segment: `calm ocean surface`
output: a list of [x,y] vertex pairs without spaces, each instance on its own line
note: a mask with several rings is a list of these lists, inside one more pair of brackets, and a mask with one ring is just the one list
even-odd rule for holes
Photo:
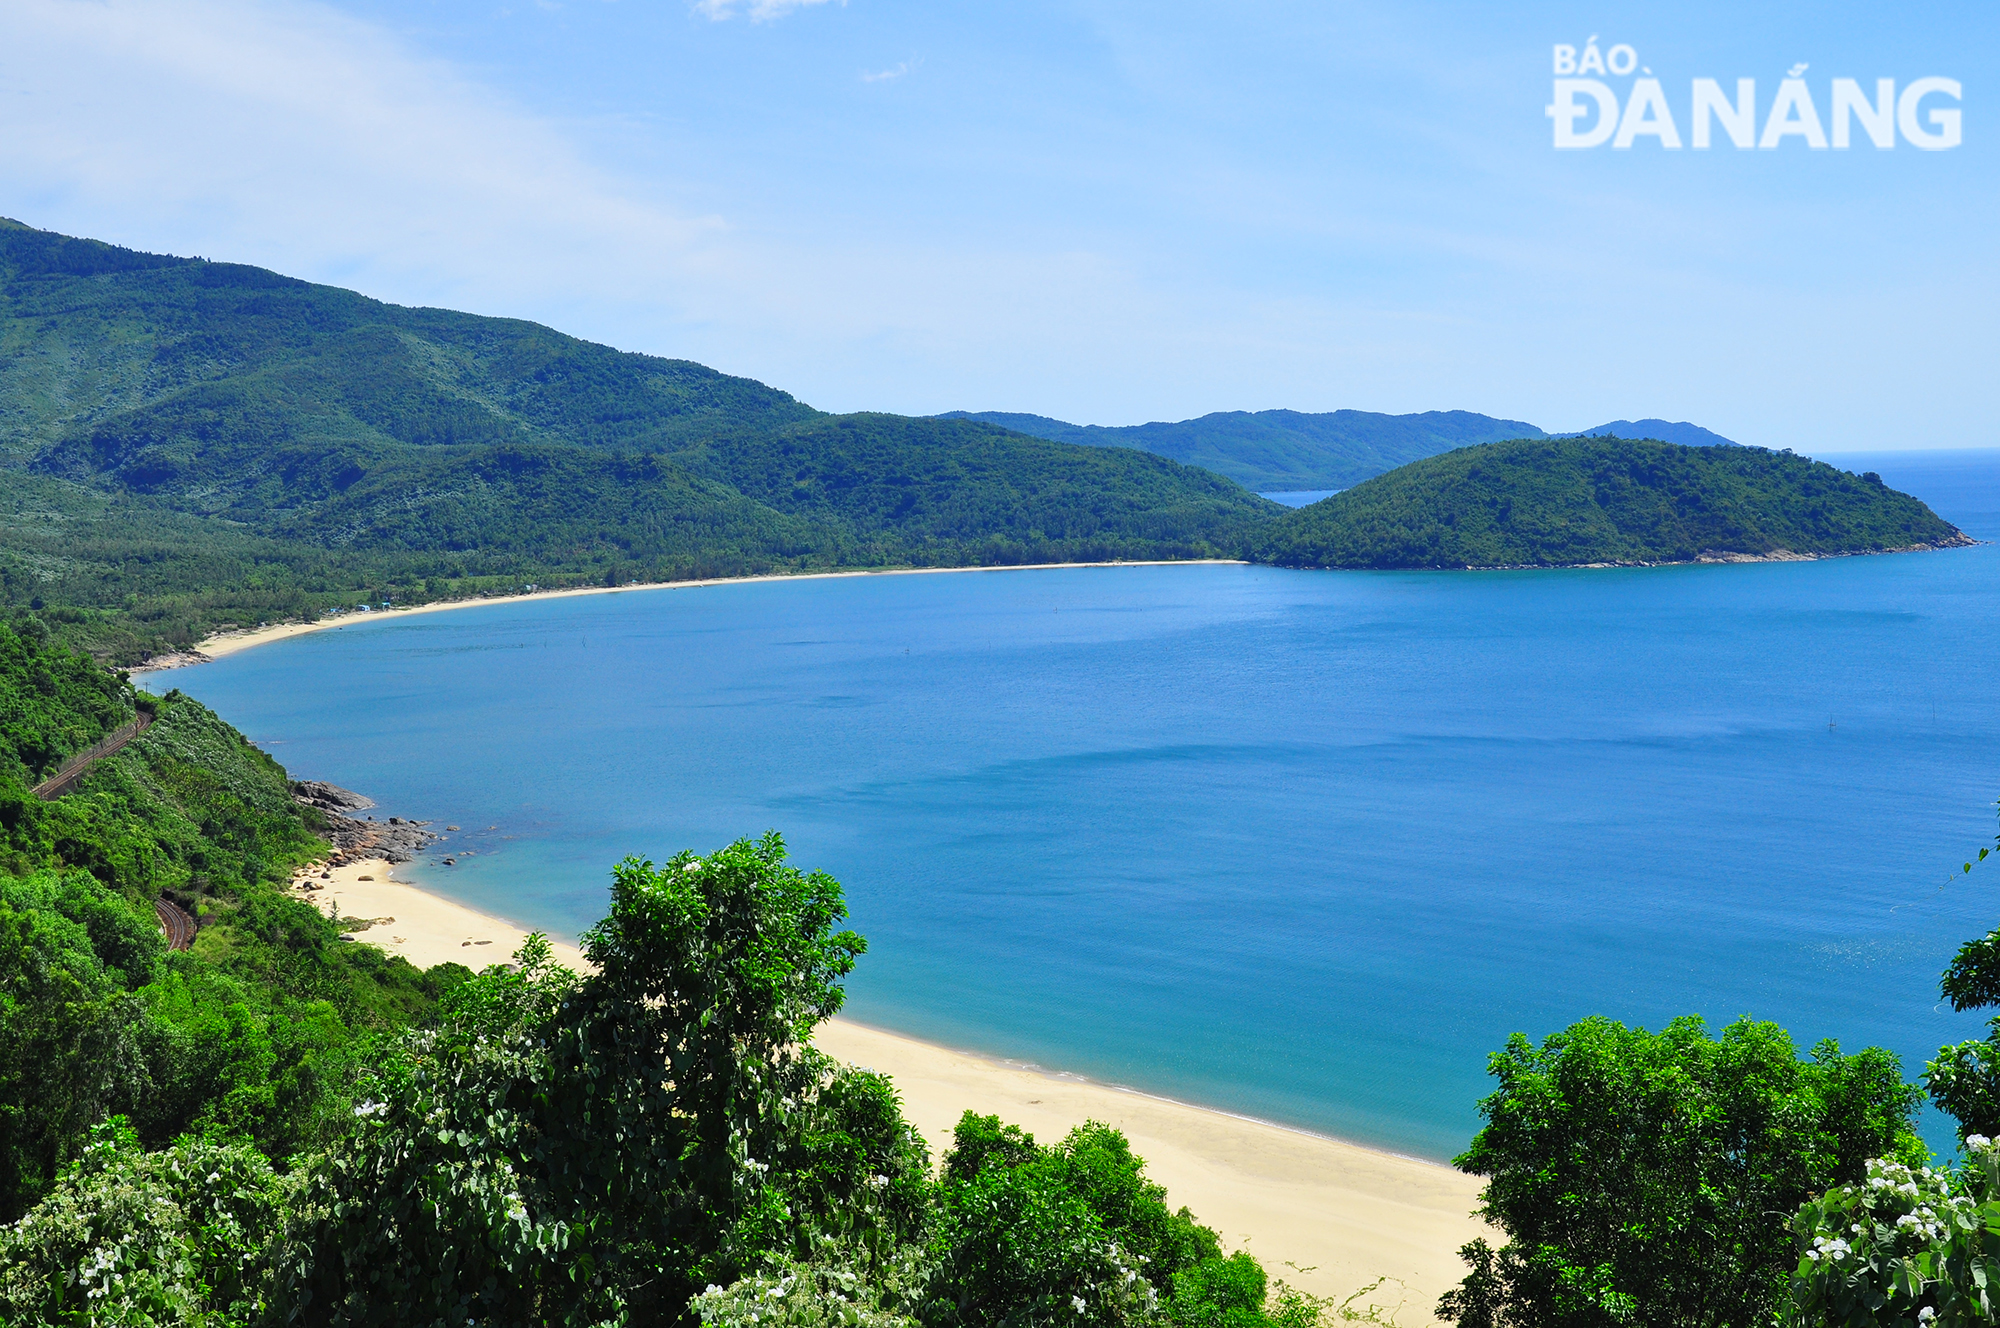
[[[1432,1157],[1448,1158],[1475,1130],[1487,1055],[1518,1029],[1538,1038],[1592,1012],[1655,1026],[1680,1013],[1777,1019],[1800,1040],[1892,1047],[1913,1077],[1942,1042],[1980,1035],[1984,1021],[1939,1007],[1936,977],[1958,944],[2000,922],[2000,867],[1957,876],[1956,865],[1994,834],[2000,770],[2000,546],[1799,564],[1511,573],[1301,573],[1239,566],[1091,569],[784,582],[546,601],[349,625],[146,680],[200,697],[302,776],[367,791],[386,813],[458,824],[459,867],[417,866],[422,884],[525,923],[574,936],[601,913],[609,864],[780,828],[800,865],[834,872],[871,947],[850,984],[849,1014],[887,1028]],[[1876,469],[1982,539],[2000,540],[2000,452],[1830,458]]]

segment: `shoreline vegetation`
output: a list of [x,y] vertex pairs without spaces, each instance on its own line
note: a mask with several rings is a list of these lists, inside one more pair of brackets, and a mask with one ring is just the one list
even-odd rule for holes
[[[1264,1120],[938,1044],[837,1016],[817,1029],[814,1044],[841,1061],[887,1075],[902,1095],[904,1116],[921,1131],[934,1156],[944,1153],[961,1114],[968,1109],[1022,1126],[1039,1139],[1057,1139],[1089,1119],[1120,1129],[1176,1204],[1186,1204],[1234,1247],[1246,1248],[1294,1286],[1338,1300],[1383,1277],[1375,1302],[1386,1312],[1400,1307],[1403,1325],[1427,1322],[1431,1306],[1464,1276],[1457,1250],[1493,1231],[1473,1215],[1481,1182],[1446,1165]],[[454,962],[474,966],[507,961],[527,939],[528,929],[392,876],[398,864],[373,860],[301,872],[293,882],[318,885],[309,898],[337,924],[363,923],[347,936],[423,967]],[[589,967],[575,944],[551,940],[554,960],[578,972]]]

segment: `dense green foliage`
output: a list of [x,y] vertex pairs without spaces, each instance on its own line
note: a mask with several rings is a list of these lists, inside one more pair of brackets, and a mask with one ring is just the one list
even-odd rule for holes
[[[12,1220],[49,1191],[94,1126],[113,1113],[127,1116],[143,1141],[156,1147],[187,1131],[245,1138],[276,1160],[323,1142],[345,1127],[351,1088],[371,1039],[427,1017],[453,973],[423,973],[367,947],[340,944],[331,922],[279,889],[292,865],[323,853],[315,813],[294,803],[284,772],[208,711],[186,697],[142,698],[121,678],[62,646],[31,618],[18,630],[0,623],[0,1095],[0,1220]],[[67,757],[132,717],[142,703],[158,718],[117,755],[96,763],[67,797],[43,803],[28,790]],[[162,896],[178,901],[202,922],[193,952],[167,954],[152,905]]]
[[1471,447],[1415,463],[1277,519],[1257,537],[1256,557],[1286,566],[1376,568],[1551,566],[1692,561],[1706,556],[1846,553],[1963,543],[1963,536],[1918,500],[1878,483],[1793,454],[1734,447],[1691,448],[1656,442],[1593,437],[1561,440],[1526,440]]
[[[1162,1189],[1144,1179],[1143,1166],[1117,1131],[1092,1122],[1079,1127],[1055,1148],[1037,1147],[1031,1135],[968,1111],[956,1128],[930,1244],[949,1297],[939,1297],[924,1313],[927,1324],[982,1325],[1018,1320],[1110,1325],[1148,1320],[1176,1291],[1176,1279],[1222,1263],[1218,1240],[1185,1209],[1170,1213]],[[1183,1286],[1183,1310],[1202,1322],[1233,1290],[1227,1278],[1212,1276]],[[1260,1315],[1266,1299],[1261,1270],[1247,1312]]]
[[840,981],[861,951],[832,878],[793,870],[776,835],[654,865],[630,860],[616,868],[610,914],[585,939],[591,974],[554,967],[546,940],[534,936],[510,964],[452,985],[434,1023],[379,1044],[338,1134],[278,1169],[263,1151],[214,1129],[149,1152],[123,1120],[103,1125],[42,1202],[0,1236],[0,1313],[54,1321],[207,1324],[685,1323],[890,1328],[1028,1327],[1312,1328],[1339,1310],[1277,1284],[1248,1253],[1224,1256],[1214,1233],[1168,1202],[1117,1130],[1087,1122],[1051,1148],[997,1119],[966,1113],[939,1175],[886,1078],[832,1062],[810,1045],[813,1027],[841,1005]]
[[953,412],[939,418],[976,420],[1055,441],[1101,447],[1135,448],[1218,473],[1257,493],[1344,488],[1414,461],[1462,447],[1509,439],[1544,437],[1536,426],[1457,410],[1401,415],[1349,410],[1322,413],[1270,410],[1257,412],[1218,412],[1186,421],[1125,426],[1080,426],[1042,416],[1001,412]]
[[1837,1184],[1860,1182],[1869,1160],[1887,1157],[1918,1166],[1928,1156],[1912,1125],[1922,1092],[1904,1083],[1894,1055],[1875,1048],[1848,1057],[1828,1042],[1801,1061],[1789,1037],[1774,1025],[1739,1021],[1711,1040],[1696,1017],[1682,1018],[1655,1034],[1599,1017],[1585,1020],[1535,1046],[1518,1034],[1491,1064],[1501,1086],[1480,1105],[1487,1122],[1456,1165],[1487,1178],[1482,1210],[1508,1237],[1498,1251],[1479,1240],[1463,1251],[1472,1271],[1438,1311],[1468,1328],[1592,1328],[1615,1324],[1744,1328],[1767,1323],[1785,1299],[1796,1250],[1787,1220],[1802,1204]]
[[0,1311],[11,1324],[193,1325],[251,1323],[264,1318],[281,1248],[283,1208],[295,1184],[278,1175],[264,1156],[246,1144],[187,1136],[151,1153],[123,1121],[115,1119],[95,1129],[91,1141],[51,1195],[15,1226],[0,1228]]
[[225,623],[255,624],[388,595],[404,603],[521,586],[643,581],[838,567],[939,566],[1201,556],[1232,550],[1272,506],[1215,475],[1141,452],[1062,445],[976,422],[819,413],[779,391],[687,362],[612,351],[526,322],[394,306],[244,266],[143,254],[0,222],[0,587],[12,605],[48,606],[60,632],[120,661],[194,640]]

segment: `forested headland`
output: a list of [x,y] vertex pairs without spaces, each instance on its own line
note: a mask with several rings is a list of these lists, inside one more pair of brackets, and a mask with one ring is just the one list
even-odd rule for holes
[[1500,442],[1461,449],[1399,468],[1268,523],[1256,538],[1257,558],[1284,566],[1358,568],[1477,568],[1688,562],[1706,558],[1834,555],[1943,547],[1972,542],[1918,499],[1887,487],[1874,475],[1859,476],[1789,453],[1737,447],[1689,447],[1648,440],[1589,437]]

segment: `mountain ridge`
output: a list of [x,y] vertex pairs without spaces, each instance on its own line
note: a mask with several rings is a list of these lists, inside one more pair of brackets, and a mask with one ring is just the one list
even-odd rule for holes
[[223,623],[311,613],[354,598],[459,596],[526,580],[555,585],[849,568],[1204,557],[1232,550],[1272,506],[1216,474],[1133,449],[1080,448],[971,421],[821,412],[778,389],[689,362],[614,350],[528,322],[389,304],[249,266],[144,253],[13,224],[0,226],[0,587],[13,604],[63,603],[77,638],[120,660],[187,644]]
[[1654,419],[1613,422],[1574,434],[1551,434],[1530,423],[1462,411],[1430,411],[1399,415],[1353,410],[1313,413],[1279,410],[1215,412],[1188,420],[1121,426],[1076,425],[1049,417],[1022,413],[952,411],[934,418],[975,419],[1044,438],[1092,446],[1133,447],[1211,470],[1259,493],[1344,489],[1405,464],[1462,447],[1491,442],[1613,433],[1625,437],[1650,437],[1691,445],[1731,444],[1731,440],[1694,425]]

